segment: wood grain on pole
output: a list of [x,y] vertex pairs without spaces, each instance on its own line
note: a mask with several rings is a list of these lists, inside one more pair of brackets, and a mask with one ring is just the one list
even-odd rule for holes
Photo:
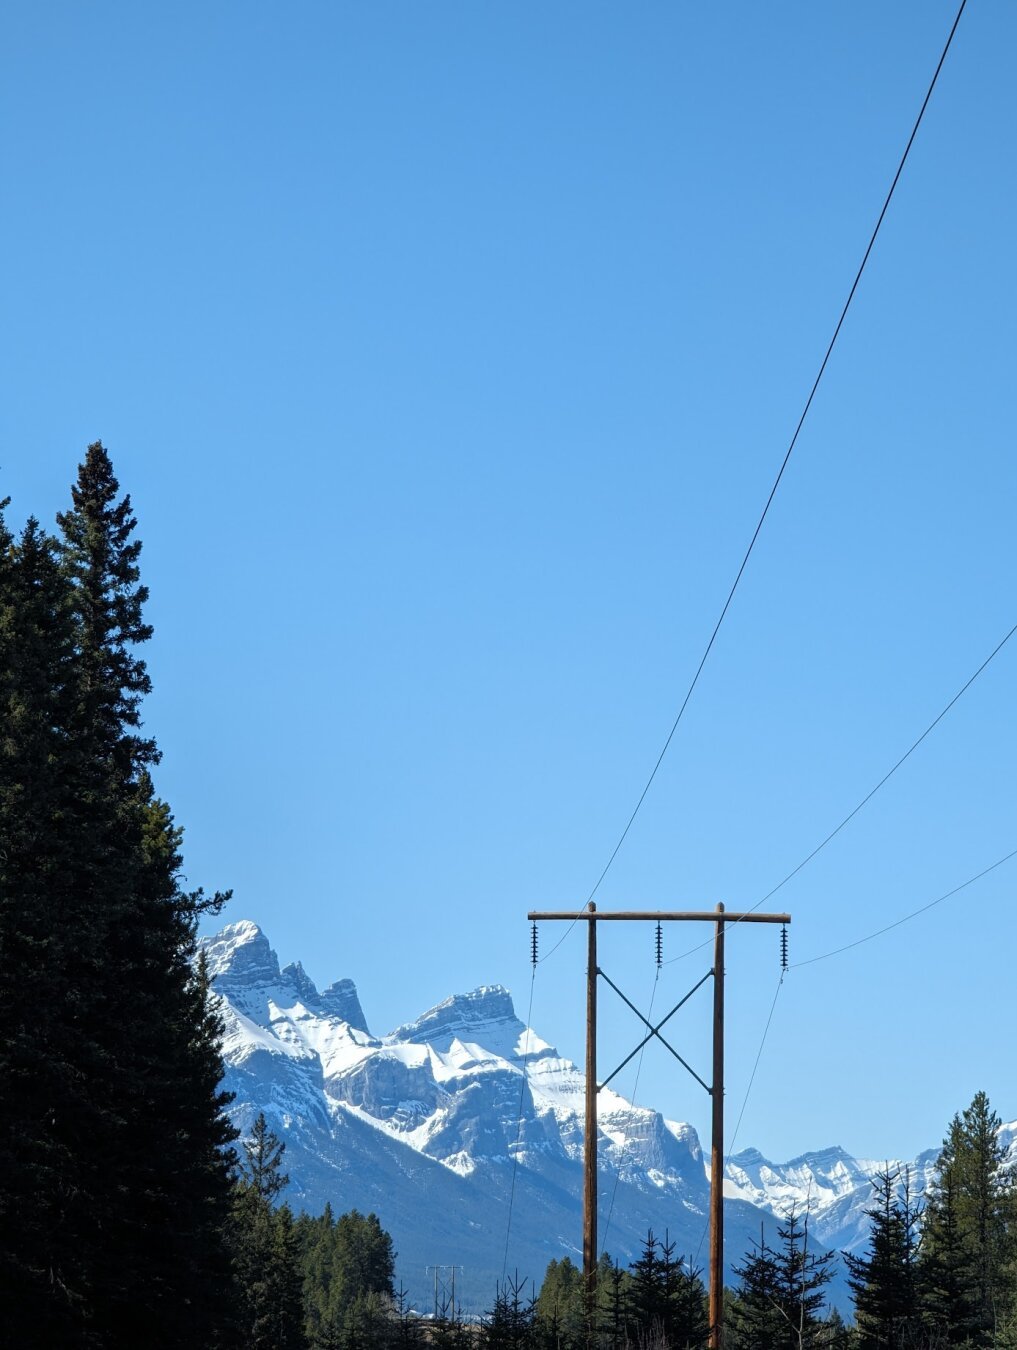
[[724,943],[726,915],[722,904],[717,904],[716,923],[714,949],[713,1067],[710,1208],[710,1255],[709,1290],[710,1350],[721,1350],[723,1343],[723,1232],[724,1104]]
[[[595,1317],[597,1250],[597,1171],[598,1153],[597,1088],[597,956],[596,923],[590,922],[588,928],[587,1027],[586,1056],[584,1167],[584,1234],[583,1255],[587,1297],[587,1312],[590,1328]],[[591,916],[597,911],[592,901],[590,907]]]

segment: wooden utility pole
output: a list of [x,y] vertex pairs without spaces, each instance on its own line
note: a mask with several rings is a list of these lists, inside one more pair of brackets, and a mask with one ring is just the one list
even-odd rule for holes
[[[726,926],[742,923],[790,924],[790,914],[761,914],[755,911],[727,912],[721,903],[712,911],[598,911],[592,902],[579,913],[530,911],[529,921],[585,921],[588,925],[587,1016],[584,1165],[583,1256],[588,1315],[591,1327],[595,1309],[597,1260],[597,1095],[651,1039],[657,1038],[710,1095],[712,1106],[710,1195],[710,1268],[709,1272],[710,1350],[722,1350],[724,1342],[723,1299],[724,1040],[724,951]],[[714,924],[714,967],[654,1026],[597,965],[597,924],[606,921],[652,921],[659,925],[665,922],[708,921]],[[712,975],[714,983],[712,1085],[708,1085],[661,1034],[662,1027]],[[603,1082],[597,1082],[597,977],[603,978],[649,1030],[641,1042]]]
[[588,923],[587,1014],[585,1103],[583,1236],[583,1254],[588,1320],[594,1317],[596,1303],[597,1229],[598,1178],[597,1171],[598,1127],[597,1118],[597,936],[596,907],[592,901],[588,907],[591,917]]
[[[711,1096],[712,1110],[710,1212],[709,1318],[711,1331],[710,1348],[719,1350],[723,1342],[723,1187],[724,1139],[724,918],[717,918],[714,937],[713,1068]],[[717,914],[724,914],[724,904],[717,904]]]

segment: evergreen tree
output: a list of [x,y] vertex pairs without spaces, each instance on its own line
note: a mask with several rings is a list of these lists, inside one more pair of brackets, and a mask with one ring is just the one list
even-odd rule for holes
[[336,1282],[342,1300],[351,1300],[359,1296],[375,1295],[390,1301],[393,1297],[394,1260],[395,1256],[391,1237],[382,1227],[377,1216],[372,1213],[365,1216],[354,1210],[341,1216],[336,1225],[335,1242]]
[[771,1248],[762,1233],[758,1247],[734,1270],[739,1282],[732,1308],[732,1324],[729,1339],[733,1350],[805,1350],[823,1345],[824,1326],[818,1314],[824,1303],[823,1289],[832,1277],[831,1264],[836,1259],[834,1253],[819,1255],[809,1250],[807,1222],[802,1223],[793,1204],[785,1213],[783,1226],[778,1225],[779,1247]]
[[674,1243],[669,1241],[667,1232],[661,1248],[663,1284],[666,1310],[665,1330],[673,1350],[695,1350],[706,1345],[709,1333],[708,1299],[699,1271],[691,1266],[684,1257],[674,1258]]
[[[846,1323],[837,1309],[833,1308],[823,1324],[817,1339],[817,1344],[825,1350],[855,1350],[858,1345],[857,1337],[853,1331]],[[911,1350],[919,1350],[925,1344],[918,1333],[915,1339],[908,1343]]]
[[[0,1240],[0,1292],[23,1320],[18,1345],[216,1346],[229,1328],[228,1274],[222,1228],[228,1210],[231,1130],[223,1114],[217,1020],[209,1002],[207,980],[192,968],[197,916],[227,899],[180,891],[180,832],[153,791],[149,770],[159,757],[153,741],[140,735],[140,703],[150,684],[136,646],[149,638],[130,500],[122,499],[108,457],[99,444],[90,446],[73,491],[73,507],[59,519],[64,539],[58,548],[31,521],[18,546],[0,530],[0,868],[0,1035],[6,1091],[0,1117],[4,1228],[11,1238]],[[35,1213],[25,1212],[30,1186]]]
[[526,1297],[526,1279],[520,1279],[518,1272],[498,1286],[494,1306],[488,1315],[483,1329],[482,1344],[490,1350],[533,1350],[537,1343],[536,1302],[532,1296]]
[[698,1272],[690,1268],[682,1257],[676,1257],[675,1245],[666,1232],[662,1242],[649,1231],[640,1255],[631,1265],[628,1286],[628,1326],[640,1342],[677,1350],[695,1350],[706,1343],[709,1327],[705,1301],[705,1290]]
[[108,1108],[91,1089],[101,1053],[81,1024],[81,1008],[98,990],[85,986],[74,968],[74,949],[81,941],[80,922],[87,917],[72,881],[80,844],[75,801],[77,749],[70,734],[80,675],[71,592],[59,564],[54,543],[31,519],[16,544],[4,521],[0,503],[0,1082],[0,1303],[11,1342],[23,1347],[84,1344],[96,1247],[89,1216],[96,1211],[101,1181],[86,1146],[108,1128]]
[[240,1163],[234,1195],[232,1229],[234,1271],[238,1287],[240,1344],[253,1350],[305,1350],[308,1341],[305,1335],[304,1273],[301,1236],[288,1206],[276,1204],[289,1179],[281,1170],[285,1146],[270,1130],[263,1113],[258,1114],[250,1137],[243,1141],[244,1159]]
[[905,1350],[914,1345],[920,1324],[917,1278],[917,1228],[921,1208],[911,1198],[910,1175],[906,1168],[902,1180],[899,1172],[885,1168],[871,1181],[876,1193],[875,1203],[866,1212],[871,1222],[867,1251],[865,1256],[844,1255],[850,1273],[848,1282],[854,1297],[858,1343],[862,1350]]
[[392,1350],[412,1350],[423,1345],[423,1336],[420,1318],[411,1312],[408,1294],[401,1284],[393,1299],[393,1310],[395,1321],[395,1328],[390,1338]]
[[477,1344],[483,1342],[483,1331],[463,1320],[460,1312],[452,1317],[450,1308],[446,1305],[443,1309],[439,1308],[438,1322],[429,1322],[423,1338],[425,1344],[438,1350],[475,1350]]
[[658,1242],[652,1231],[648,1231],[639,1256],[630,1265],[629,1271],[628,1306],[629,1322],[635,1333],[642,1339],[658,1336],[663,1332],[666,1313],[666,1298],[663,1286],[663,1265]]
[[976,1328],[976,1286],[974,1254],[960,1219],[956,1176],[952,1167],[944,1161],[945,1151],[940,1158],[939,1171],[928,1195],[918,1271],[922,1318],[932,1334],[944,1345],[968,1345]]
[[93,1319],[109,1346],[213,1344],[225,1326],[224,1292],[229,1286],[224,1231],[229,1202],[232,1131],[223,1113],[216,1019],[209,1006],[207,982],[192,970],[197,919],[206,910],[216,912],[229,897],[184,893],[179,886],[181,832],[153,790],[149,769],[159,758],[154,741],[141,735],[140,703],[151,683],[136,647],[152,635],[142,611],[149,592],[139,581],[139,542],[129,497],[122,497],[107,453],[99,443],[90,446],[72,492],[73,508],[60,515],[63,565],[73,596],[80,673],[71,731],[76,748],[79,855],[73,878],[75,959],[88,996],[80,1018],[100,1062],[90,1088],[109,1105],[105,1127],[95,1135],[94,1160],[107,1176],[96,1217],[102,1224],[102,1246],[91,1294]]
[[1013,1233],[1014,1188],[1006,1170],[1007,1154],[999,1139],[1000,1121],[984,1092],[978,1092],[967,1109],[953,1118],[937,1163],[936,1179],[930,1189],[924,1226],[920,1270],[923,1304],[928,1320],[948,1344],[992,1345],[998,1327],[1013,1304],[1012,1282],[1007,1277]]
[[[331,1350],[333,1345],[348,1350],[369,1335],[377,1341],[396,1334],[398,1321],[393,1283],[394,1257],[391,1238],[374,1214],[365,1216],[354,1210],[336,1220],[329,1205],[318,1219],[302,1216],[297,1225],[300,1238],[307,1334],[315,1350]],[[258,1152],[281,1163],[281,1154],[275,1155],[277,1143],[272,1135],[265,1146],[258,1145]],[[403,1318],[403,1333],[409,1324]]]
[[[242,1142],[244,1157],[238,1165],[243,1186],[271,1205],[289,1184],[289,1176],[281,1170],[286,1145],[270,1130],[264,1112],[259,1112],[253,1124],[250,1136]],[[328,1205],[323,1216],[327,1221],[331,1219],[331,1209]]]
[[581,1271],[567,1255],[560,1262],[554,1258],[549,1262],[536,1303],[536,1317],[541,1344],[549,1350],[568,1350],[585,1342],[586,1304],[585,1282]]
[[622,1350],[628,1339],[628,1316],[630,1277],[618,1262],[612,1262],[608,1259],[606,1266],[602,1262],[598,1277],[598,1301],[600,1309],[600,1321],[601,1339],[608,1350]]

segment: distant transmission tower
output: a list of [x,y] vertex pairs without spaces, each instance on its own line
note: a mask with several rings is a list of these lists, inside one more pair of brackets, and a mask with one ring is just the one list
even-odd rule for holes
[[456,1321],[456,1272],[462,1273],[464,1269],[463,1265],[447,1264],[439,1264],[425,1267],[426,1273],[433,1274],[434,1302],[434,1321]]

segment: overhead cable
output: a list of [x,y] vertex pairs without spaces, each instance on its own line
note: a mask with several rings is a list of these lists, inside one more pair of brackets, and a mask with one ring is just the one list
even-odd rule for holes
[[[1017,623],[1007,633],[964,684],[897,761],[824,839],[775,886],[745,912],[752,913],[769,900],[790,881],[825,848],[866,805],[908,759],[945,717],[1017,632]],[[706,943],[698,944],[663,964],[667,964],[681,960],[708,944],[709,938]],[[740,920],[735,920],[729,926],[728,931],[734,928]]]
[[685,712],[733,599],[781,481],[831,356],[897,186],[967,2],[962,0],[877,220],[799,419],[763,509],[723,606],[697,668],[662,748],[632,812],[588,898],[587,903],[594,898],[623,844],[655,778]]
[[[525,1102],[525,1093],[528,1081],[528,1061],[532,1022],[532,1011],[537,961],[533,959],[525,1035],[523,1043],[522,1065],[516,1139],[513,1151],[510,1190],[504,1251],[502,1280],[506,1278],[507,1266],[518,1170],[518,1161],[521,1144],[523,1125],[523,1113]],[[534,941],[533,956],[536,957],[536,946]]]
[[796,963],[792,963],[791,969],[797,969],[841,954],[873,940],[921,915],[954,896],[1017,856],[1016,848],[981,871],[944,894],[889,924],[856,940],[832,950]]

